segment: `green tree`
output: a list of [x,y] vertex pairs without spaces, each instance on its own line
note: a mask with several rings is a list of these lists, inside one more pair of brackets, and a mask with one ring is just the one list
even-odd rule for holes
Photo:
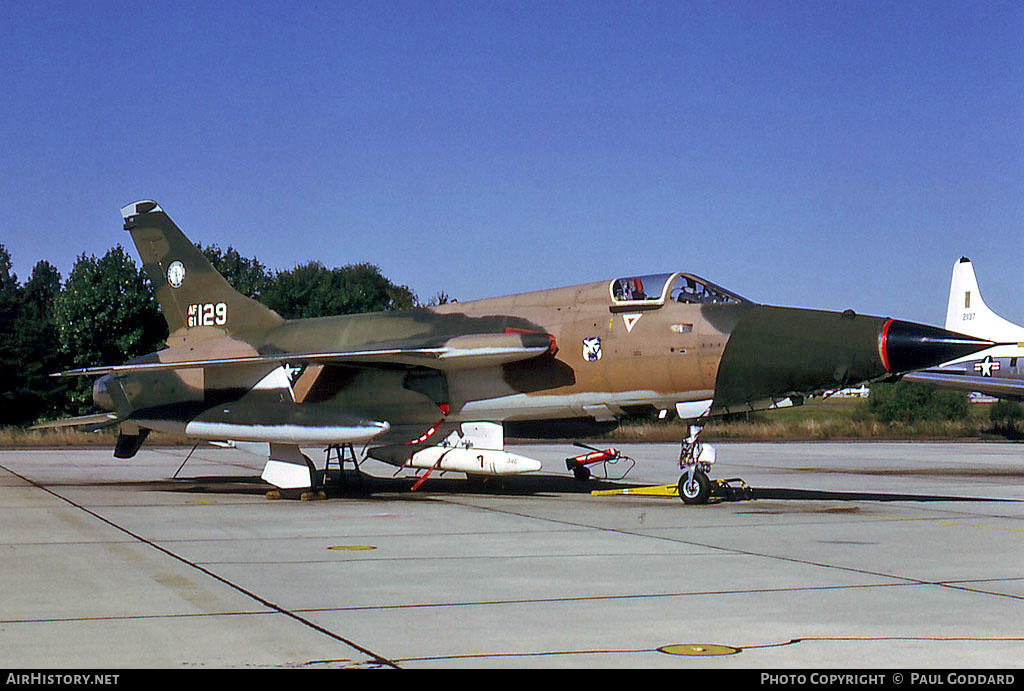
[[[120,245],[100,257],[80,255],[63,288],[59,271],[45,260],[37,263],[28,282],[22,287],[13,273],[10,255],[0,243],[0,424],[24,424],[38,418],[92,412],[91,378],[55,379],[48,376],[61,369],[120,363],[161,348],[168,332],[147,277]],[[419,304],[411,290],[384,277],[376,266],[365,262],[328,270],[321,262],[310,262],[288,271],[272,273],[258,259],[242,257],[233,247],[197,246],[238,292],[260,300],[289,319],[412,308]]]
[[1020,439],[1024,433],[1024,406],[1017,402],[1001,399],[991,405],[989,409],[989,416],[992,428],[995,433],[1014,439]]
[[416,304],[416,297],[408,287],[395,284],[381,274],[379,268],[369,263],[361,263],[328,270],[321,262],[309,262],[288,271],[278,272],[263,296],[263,302],[282,316],[289,319],[372,312],[411,308]]
[[54,296],[60,291],[60,274],[54,267],[45,261],[38,262],[25,286],[19,285],[16,275],[12,273],[9,252],[0,244],[0,424],[21,425],[32,422],[42,415],[50,414],[59,408],[62,397],[61,385],[48,375],[60,368],[60,359],[56,347],[52,307]]
[[4,246],[0,243],[0,424],[19,424],[21,419],[20,410],[22,404],[21,353],[17,330],[22,308],[22,292],[16,276],[12,271],[11,256]]
[[201,243],[196,243],[197,248],[203,253],[213,266],[228,282],[236,290],[248,297],[258,300],[275,278],[268,270],[256,257],[250,258],[242,257],[240,253],[230,246],[225,250],[221,250],[216,244],[204,247]]
[[[159,348],[167,335],[166,324],[161,316],[148,279],[121,247],[116,246],[99,259],[83,255],[79,257],[54,305],[54,312],[59,349],[71,367],[117,364]],[[80,414],[92,411],[91,382],[83,378],[74,386],[67,413]]]
[[48,262],[40,260],[35,266],[29,279],[23,286],[23,302],[17,330],[23,365],[22,375],[25,394],[25,421],[34,421],[41,416],[54,417],[62,410],[68,387],[67,381],[55,379],[48,375],[63,369],[64,361],[58,348],[54,305],[61,288],[60,272]]
[[1005,422],[1014,423],[1024,421],[1024,406],[1017,402],[1003,399],[1000,399],[990,406],[989,411],[989,417],[992,422]]
[[925,420],[952,420],[965,418],[968,413],[968,397],[965,392],[942,389],[934,386],[901,380],[895,384],[881,383],[872,384],[866,406],[869,413],[881,422],[899,422],[908,423]]

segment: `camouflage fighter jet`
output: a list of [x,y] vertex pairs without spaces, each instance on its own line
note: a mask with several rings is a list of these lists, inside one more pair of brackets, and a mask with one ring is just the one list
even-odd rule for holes
[[132,458],[151,430],[221,443],[260,444],[268,459],[262,477],[277,488],[302,489],[316,486],[317,470],[300,446],[366,444],[371,457],[399,466],[482,475],[502,475],[539,470],[541,462],[504,451],[504,436],[570,435],[613,427],[622,416],[680,417],[691,422],[690,433],[682,442],[680,496],[690,504],[708,501],[713,450],[698,442],[699,429],[713,415],[799,404],[806,395],[872,381],[943,362],[992,346],[992,342],[916,323],[845,313],[759,305],[693,274],[680,272],[641,276],[407,311],[289,320],[232,289],[154,201],[140,201],[123,207],[124,228],[130,231],[171,332],[164,349],[124,364],[67,371],[56,376],[96,375],[93,400],[107,414],[84,421],[121,426],[114,456]]

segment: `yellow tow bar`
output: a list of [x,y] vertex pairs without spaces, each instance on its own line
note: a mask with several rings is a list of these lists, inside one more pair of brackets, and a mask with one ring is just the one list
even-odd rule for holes
[[629,488],[609,490],[593,490],[590,495],[594,496],[628,495],[637,496],[665,496],[678,497],[678,485],[666,485]]
[[[711,496],[727,501],[750,500],[754,498],[752,489],[739,478],[725,480],[719,479],[711,481]],[[605,490],[591,490],[591,496],[609,496],[618,495],[679,497],[678,484],[664,485]]]

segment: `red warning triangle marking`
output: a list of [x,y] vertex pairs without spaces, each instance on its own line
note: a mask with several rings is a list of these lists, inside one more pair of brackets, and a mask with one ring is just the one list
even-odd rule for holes
[[643,315],[642,313],[634,313],[632,314],[623,314],[623,321],[626,328],[627,332],[631,332],[633,328]]

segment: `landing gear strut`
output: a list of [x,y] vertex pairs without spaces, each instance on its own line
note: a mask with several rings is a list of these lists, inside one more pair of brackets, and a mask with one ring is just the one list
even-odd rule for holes
[[721,480],[711,480],[708,476],[716,459],[716,450],[710,445],[699,442],[698,438],[703,427],[702,423],[690,425],[688,437],[682,441],[679,463],[682,473],[678,483],[678,494],[681,500],[688,504],[705,504],[713,497],[728,501],[735,501],[753,499],[753,492],[742,479],[736,478]]
[[712,484],[708,476],[717,453],[712,446],[699,442],[699,436],[704,424],[691,424],[689,428],[689,435],[682,441],[679,462],[679,466],[683,472],[679,480],[678,487],[679,497],[687,504],[706,504],[711,496]]
[[325,448],[325,467],[323,473],[323,485],[326,489],[327,484],[332,484],[331,470],[332,462],[332,457],[336,464],[338,472],[337,477],[342,487],[347,490],[348,486],[347,477],[350,471],[346,470],[346,464],[351,464],[354,472],[359,489],[363,490],[363,474],[360,469],[360,462],[352,443],[330,445]]

